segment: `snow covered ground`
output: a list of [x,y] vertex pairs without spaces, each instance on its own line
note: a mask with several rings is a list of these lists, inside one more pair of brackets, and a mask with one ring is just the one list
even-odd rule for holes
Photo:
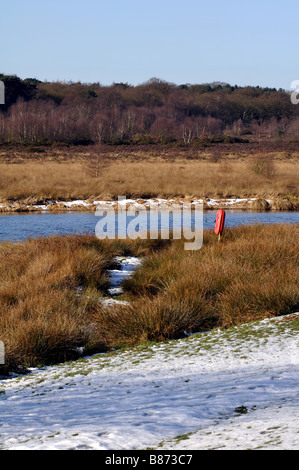
[[216,330],[165,343],[143,345],[131,350],[96,355],[73,362],[34,370],[28,375],[0,381],[0,449],[74,449],[127,450],[148,449],[299,449],[299,357],[298,348],[299,314],[244,325],[224,331]]
[[[143,206],[147,208],[151,208],[157,206],[175,204],[182,205],[186,203],[184,199],[179,198],[173,199],[154,198],[146,199],[140,198],[136,199],[125,199],[116,201],[108,200],[94,200],[90,199],[69,201],[47,200],[43,203],[29,205],[25,203],[23,209],[26,211],[30,210],[34,211],[63,210],[69,211],[74,209],[91,210],[95,208],[112,208],[119,205],[117,204],[134,206],[137,208]],[[188,203],[197,204],[203,204],[205,208],[216,207],[232,208],[234,209],[239,208],[250,209],[250,206],[256,198],[237,198],[229,198],[219,199],[209,198],[188,200]],[[17,208],[19,212],[20,208],[19,202],[8,202],[0,205],[0,210],[4,212],[13,212]],[[268,202],[271,203],[270,199]]]
[[115,260],[119,263],[120,267],[119,269],[107,270],[110,277],[110,287],[108,291],[110,295],[118,295],[123,293],[123,289],[121,285],[125,279],[129,277],[135,270],[141,264],[142,260],[138,258],[133,256],[129,257],[122,257],[118,256]]
[[127,304],[127,301],[118,300],[114,297],[120,295],[124,292],[123,289],[122,284],[124,280],[131,276],[134,271],[139,267],[142,262],[142,259],[132,256],[119,256],[115,258],[119,266],[116,269],[108,270],[108,274],[110,279],[110,287],[108,290],[108,294],[112,297],[108,298],[104,298],[100,299],[103,305],[109,306],[116,303],[123,304]]

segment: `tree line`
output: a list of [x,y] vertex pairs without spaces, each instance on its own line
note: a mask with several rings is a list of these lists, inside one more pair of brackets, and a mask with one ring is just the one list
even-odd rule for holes
[[37,144],[58,142],[72,144],[102,143],[107,144],[173,144],[193,146],[208,141],[242,141],[251,136],[257,139],[279,139],[294,140],[299,139],[299,107],[291,103],[289,92],[281,89],[231,85],[223,83],[177,85],[155,78],[136,86],[125,83],[114,83],[109,86],[104,86],[99,83],[43,82],[32,78],[22,79],[18,77],[0,74],[0,79],[5,83],[5,105],[0,105],[0,142]]

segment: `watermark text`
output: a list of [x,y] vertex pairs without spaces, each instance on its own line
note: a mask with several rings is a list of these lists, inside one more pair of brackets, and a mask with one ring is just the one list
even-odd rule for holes
[[6,364],[5,363],[5,349],[4,344],[1,340],[0,343],[0,365]]
[[99,239],[129,239],[133,240],[138,239],[181,239],[185,241],[184,246],[184,250],[197,250],[201,248],[203,243],[203,204],[198,204],[194,205],[185,203],[183,204],[161,203],[153,204],[147,207],[143,204],[133,203],[124,196],[119,196],[117,204],[104,204],[97,207],[95,215],[100,218],[99,222],[96,224],[95,233]]
[[5,103],[5,87],[4,82],[0,80],[0,105],[6,104]]
[[293,80],[291,84],[291,90],[295,89],[294,90],[291,94],[291,100],[292,104],[297,105],[299,102],[299,80]]

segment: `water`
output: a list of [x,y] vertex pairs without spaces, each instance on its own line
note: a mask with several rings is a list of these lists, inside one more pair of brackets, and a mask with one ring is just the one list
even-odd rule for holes
[[[29,238],[79,233],[82,234],[86,233],[95,234],[95,227],[100,218],[89,212],[69,212],[67,213],[32,213],[0,215],[0,241],[23,241]],[[290,224],[299,223],[299,212],[249,212],[237,210],[226,210],[226,218],[225,227],[235,227],[240,225],[261,224],[275,224],[286,223]],[[216,211],[206,211],[203,215],[204,229],[209,229],[214,228],[216,215]]]

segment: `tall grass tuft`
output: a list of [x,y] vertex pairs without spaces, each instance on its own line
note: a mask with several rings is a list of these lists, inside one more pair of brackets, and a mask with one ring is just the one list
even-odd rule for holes
[[251,204],[250,208],[254,211],[265,211],[270,209],[270,205],[268,201],[262,198],[256,198]]
[[299,300],[299,288],[298,284],[299,272],[298,226],[250,226],[226,230],[222,242],[218,243],[214,233],[210,231],[205,233],[204,244],[201,250],[193,252],[184,251],[182,242],[178,239],[158,253],[150,255],[140,268],[125,284],[131,302],[129,306],[123,306],[112,311],[96,311],[94,317],[109,339],[127,343],[146,340],[176,338],[190,332],[202,331],[214,328],[223,328],[273,316],[290,313]]
[[18,370],[19,364],[23,367],[35,366],[39,364],[49,364],[77,357],[79,349],[103,351],[107,349],[106,341],[92,323],[89,315],[94,303],[99,303],[100,297],[106,294],[109,286],[108,269],[115,267],[115,256],[129,254],[143,255],[152,249],[149,241],[133,243],[129,240],[109,240],[101,241],[90,235],[78,235],[73,236],[53,237],[28,240],[22,243],[0,243],[0,339],[5,343],[5,370]]

